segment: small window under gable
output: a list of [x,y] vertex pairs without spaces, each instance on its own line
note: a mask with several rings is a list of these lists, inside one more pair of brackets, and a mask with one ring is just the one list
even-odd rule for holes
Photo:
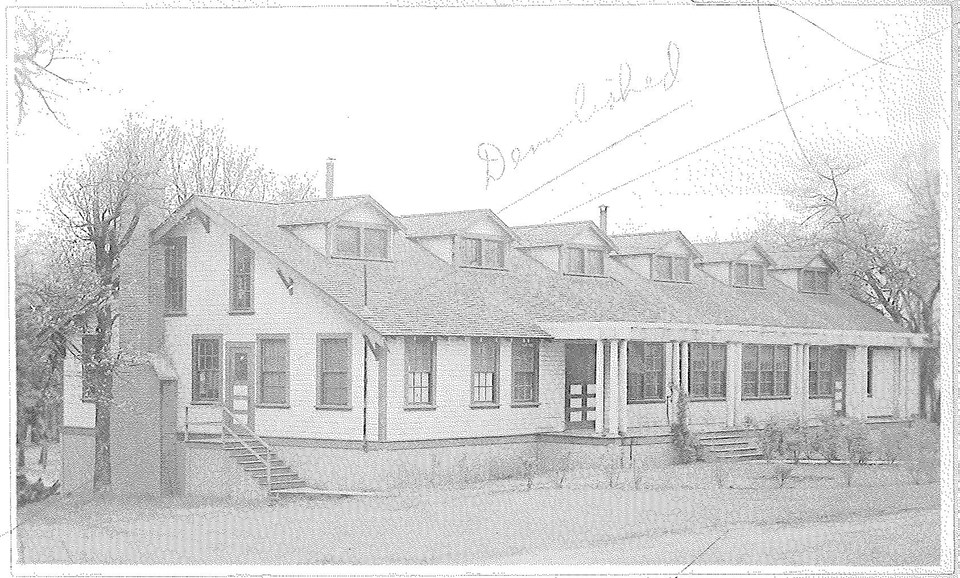
[[385,226],[379,224],[351,222],[336,223],[332,228],[332,257],[373,260],[388,260],[390,249],[390,230]]
[[825,294],[829,293],[829,271],[825,269],[803,269],[800,273],[800,291],[804,292]]
[[660,281],[690,282],[690,258],[685,256],[661,255],[654,255],[652,264],[653,266],[653,279]]
[[566,273],[575,275],[604,276],[604,249],[596,247],[569,246],[565,248],[567,256],[566,262],[567,264]]
[[764,278],[765,266],[761,263],[735,262],[731,264],[731,275],[732,285],[736,287],[759,288],[763,288],[765,283]]
[[503,269],[505,262],[505,241],[501,239],[472,236],[462,236],[460,240],[461,252],[461,265],[467,267]]

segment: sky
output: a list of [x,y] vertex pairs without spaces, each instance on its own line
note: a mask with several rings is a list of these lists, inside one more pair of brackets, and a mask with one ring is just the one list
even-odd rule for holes
[[947,143],[949,115],[949,13],[944,7],[795,7],[642,6],[636,7],[459,8],[299,8],[232,10],[149,10],[59,9],[34,12],[69,31],[72,47],[84,54],[88,87],[63,93],[68,129],[36,111],[18,125],[11,115],[9,178],[10,208],[26,223],[36,222],[44,195],[58,172],[94,150],[105,132],[132,112],[183,123],[221,124],[233,144],[256,147],[261,163],[281,173],[316,171],[322,184],[325,158],[336,157],[336,194],[371,194],[394,215],[485,207],[493,209],[510,225],[597,218],[599,204],[608,204],[612,231],[680,229],[693,239],[725,238],[750,228],[759,218],[789,214],[784,193],[799,182],[808,159],[834,158],[857,163],[879,192],[891,187],[890,166],[921,142]]

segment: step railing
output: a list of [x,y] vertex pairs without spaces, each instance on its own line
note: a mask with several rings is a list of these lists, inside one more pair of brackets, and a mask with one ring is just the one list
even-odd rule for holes
[[[226,450],[226,443],[228,438],[238,443],[266,467],[266,476],[268,492],[272,489],[272,463],[270,446],[261,438],[245,423],[237,418],[235,414],[224,406],[219,406],[221,418],[220,420],[190,420],[190,407],[186,405],[184,420],[184,443],[190,441],[190,425],[196,426],[207,425],[220,425],[221,446]],[[260,455],[253,447],[244,440],[238,432],[233,429],[235,425],[246,431],[243,435],[251,437],[264,447],[264,455]]]

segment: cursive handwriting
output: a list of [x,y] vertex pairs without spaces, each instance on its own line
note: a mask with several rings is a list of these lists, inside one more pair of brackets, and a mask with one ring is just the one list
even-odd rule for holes
[[604,79],[608,86],[598,93],[607,95],[599,100],[591,100],[588,96],[587,85],[582,82],[577,85],[574,95],[574,109],[571,117],[551,134],[525,147],[515,147],[510,150],[509,157],[505,157],[501,149],[494,144],[486,142],[478,146],[478,156],[485,166],[485,189],[488,189],[491,183],[500,180],[505,174],[509,164],[511,169],[516,170],[522,162],[538,152],[543,146],[563,137],[569,126],[589,123],[601,112],[614,110],[621,104],[627,102],[631,95],[643,93],[658,88],[668,92],[677,82],[680,59],[680,48],[671,40],[666,47],[666,70],[657,80],[651,76],[646,76],[641,86],[635,83],[632,67],[628,61],[619,66],[617,77]]

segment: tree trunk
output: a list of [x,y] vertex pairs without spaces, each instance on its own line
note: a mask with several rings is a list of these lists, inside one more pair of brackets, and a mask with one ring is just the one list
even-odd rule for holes
[[20,468],[25,466],[25,447],[23,443],[17,443],[17,467]]
[[101,400],[96,403],[95,422],[95,444],[93,485],[95,489],[100,489],[109,485],[111,481],[110,458],[110,415],[108,402]]
[[46,470],[48,459],[48,446],[46,442],[40,442],[42,443],[38,461],[38,465]]

